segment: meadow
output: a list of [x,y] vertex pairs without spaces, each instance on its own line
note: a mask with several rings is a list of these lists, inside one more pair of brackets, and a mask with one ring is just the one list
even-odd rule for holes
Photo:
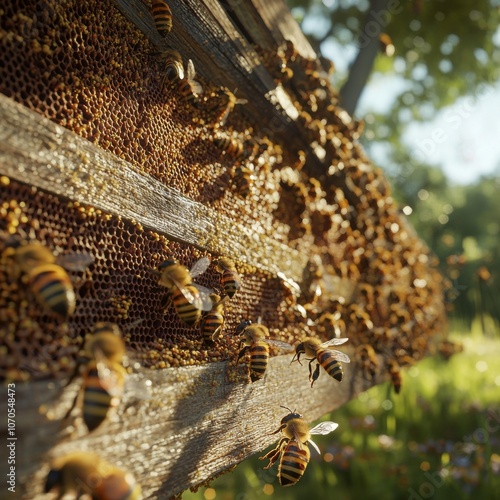
[[256,455],[195,493],[185,493],[182,500],[249,500],[269,498],[280,500],[320,500],[333,498],[341,500],[417,500],[426,499],[441,500],[474,498],[484,500],[500,500],[500,373],[497,369],[500,357],[500,346],[497,329],[493,336],[483,336],[481,324],[474,322],[471,330],[465,333],[459,324],[449,338],[463,345],[463,351],[447,359],[437,354],[404,371],[401,393],[396,395],[389,383],[374,387],[332,414],[326,415],[320,420],[332,420],[341,424],[335,432],[327,436],[316,436],[314,440],[321,448],[321,457],[311,450],[311,460],[301,480],[292,487],[282,488],[276,476],[277,464],[270,470],[262,470],[264,463]]

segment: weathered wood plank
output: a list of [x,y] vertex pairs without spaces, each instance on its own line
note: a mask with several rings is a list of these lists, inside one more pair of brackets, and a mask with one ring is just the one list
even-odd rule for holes
[[[60,419],[67,409],[78,388],[76,383],[68,387],[57,404],[50,400],[62,390],[41,382],[28,385],[16,384],[17,440],[17,455],[18,485],[23,498],[35,498],[40,494],[43,480],[48,471],[48,459],[75,450],[93,450],[112,462],[131,471],[143,485],[146,498],[170,498],[237,464],[252,454],[260,452],[277,439],[267,434],[275,430],[286,411],[280,405],[296,409],[310,422],[341,406],[381,378],[370,383],[363,379],[355,364],[344,365],[345,379],[340,385],[323,372],[312,390],[309,385],[307,366],[290,365],[290,354],[271,358],[265,379],[252,383],[245,383],[242,375],[247,368],[241,364],[238,368],[225,363],[214,363],[205,366],[140,372],[130,376],[134,380],[151,380],[152,388],[148,399],[140,400],[129,394],[123,401],[121,413],[90,435],[86,434],[77,420],[76,431],[71,435],[58,435],[62,427]],[[50,420],[39,409],[48,404]]]
[[302,278],[298,273],[304,266],[307,260],[306,256],[250,228],[244,228],[211,209],[193,201],[151,177],[140,172],[131,165],[88,141],[0,94],[0,173],[17,180],[122,217],[133,220],[174,240],[188,243],[216,254],[229,255],[238,254],[241,260],[275,275],[279,271],[298,282]]

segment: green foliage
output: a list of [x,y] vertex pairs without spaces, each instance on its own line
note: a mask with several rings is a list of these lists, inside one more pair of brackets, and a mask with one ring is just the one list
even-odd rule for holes
[[[435,111],[454,102],[461,95],[473,94],[480,84],[495,82],[500,76],[500,47],[498,43],[498,27],[500,19],[500,9],[496,0],[479,0],[472,2],[465,0],[415,0],[403,2],[397,0],[345,1],[287,0],[288,4],[297,15],[299,21],[306,27],[308,19],[319,23],[327,29],[311,29],[309,36],[312,44],[319,52],[323,43],[331,39],[345,47],[356,45],[362,48],[373,29],[371,25],[365,24],[366,12],[373,12],[382,31],[391,37],[395,50],[394,58],[388,58],[381,53],[375,64],[375,71],[395,74],[404,78],[411,84],[397,99],[395,109],[410,109],[414,119],[420,119],[420,106],[424,103],[431,104]],[[337,75],[337,83],[341,83],[347,75]]]
[[262,470],[263,462],[254,457],[245,461],[232,472],[214,481],[209,490],[183,494],[183,500],[250,500],[267,498],[294,500],[340,498],[344,500],[389,500],[429,498],[436,500],[475,498],[490,499],[500,490],[500,414],[498,408],[498,397],[500,378],[495,368],[500,354],[500,344],[475,333],[464,338],[465,352],[455,355],[448,361],[435,357],[426,360],[404,372],[402,391],[396,396],[387,384],[373,388],[337,411],[320,420],[334,420],[340,424],[334,435],[314,437],[322,452],[322,458],[312,452],[311,460],[303,477],[296,485],[288,488],[281,488],[276,477],[276,466],[269,471]]

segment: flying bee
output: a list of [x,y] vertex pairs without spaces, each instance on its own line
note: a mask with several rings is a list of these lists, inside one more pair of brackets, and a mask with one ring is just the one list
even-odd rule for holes
[[163,262],[156,273],[160,275],[159,284],[167,288],[171,294],[173,305],[180,319],[190,325],[197,324],[201,317],[201,311],[210,311],[212,308],[212,301],[210,297],[210,290],[192,282],[192,280],[203,273],[208,267],[211,261],[205,257],[198,260],[190,270],[176,261],[170,260]]
[[84,271],[93,261],[93,257],[86,253],[71,253],[56,257],[50,249],[38,242],[27,243],[16,240],[11,242],[7,242],[7,251],[13,254],[15,264],[13,269],[16,275],[20,273],[25,276],[29,287],[38,302],[46,311],[64,319],[72,315],[76,307],[76,297],[71,280],[65,269],[72,271]]
[[225,292],[231,299],[241,287],[241,278],[238,273],[234,264],[230,259],[222,258],[217,261],[216,268],[217,271],[222,274],[221,282]]
[[82,418],[89,431],[96,429],[106,420],[111,409],[119,405],[124,389],[127,372],[123,366],[125,355],[125,346],[120,329],[115,323],[100,322],[95,325],[92,333],[86,335],[83,352],[75,372],[68,382],[68,385],[78,373],[81,366],[85,363],[85,368],[82,376],[83,380],[81,390],[77,394],[72,405],[67,412],[65,418],[70,415],[77,403],[82,392]]
[[[330,350],[332,346],[340,345],[348,341],[348,338],[335,338],[323,343],[318,339],[309,337],[296,346],[296,352],[292,360],[292,364],[295,360],[300,363],[300,355],[305,353],[305,359],[309,361],[309,379],[311,382],[311,388],[319,376],[320,370],[320,364],[328,374],[341,383],[343,376],[343,370],[340,361],[349,363],[350,359],[347,355],[339,351],[334,350]],[[312,363],[317,360],[317,365],[313,374],[312,370]]]
[[193,61],[189,59],[185,78],[179,80],[178,83],[177,89],[179,93],[184,100],[188,102],[193,102],[203,93],[203,89],[200,83],[197,81],[195,79],[196,74]]
[[248,101],[244,99],[237,98],[234,93],[233,93],[227,89],[222,89],[222,91],[219,95],[219,101],[217,105],[218,112],[217,113],[214,121],[217,127],[221,127],[224,126],[230,113],[232,112],[237,104],[246,104]]
[[213,305],[212,310],[203,317],[201,321],[201,329],[204,340],[209,343],[213,341],[221,336],[224,323],[224,311],[223,302],[227,297],[221,300],[220,296],[214,293],[210,295]]
[[271,434],[282,432],[283,434],[276,447],[264,456],[259,458],[262,460],[269,459],[269,464],[263,469],[268,469],[273,466],[276,461],[280,459],[277,475],[282,486],[290,486],[296,484],[300,479],[304,473],[310,458],[309,444],[320,454],[320,451],[316,444],[311,440],[311,435],[325,435],[331,433],[338,427],[337,423],[329,421],[323,422],[311,429],[304,420],[301,414],[291,411],[289,408],[283,407],[289,411],[289,414],[282,418],[279,428]]
[[151,11],[156,28],[158,32],[161,36],[166,37],[170,32],[172,28],[172,24],[173,19],[171,10],[168,4],[163,0],[152,0]]
[[91,495],[93,499],[106,500],[120,499],[127,500],[138,500],[142,499],[141,487],[130,473],[114,466],[95,454],[86,452],[73,452],[54,460],[45,482],[44,493],[50,493],[55,487],[58,491],[58,500],[70,493],[74,493],[74,498],[80,498],[85,494]]
[[285,342],[270,339],[265,337],[270,334],[268,328],[261,324],[253,324],[249,321],[244,321],[236,329],[236,334],[241,335],[240,346],[245,345],[240,351],[238,357],[238,362],[248,350],[250,354],[250,360],[249,369],[251,381],[253,382],[262,378],[265,374],[269,358],[269,344],[285,350],[290,351],[294,348],[291,345]]

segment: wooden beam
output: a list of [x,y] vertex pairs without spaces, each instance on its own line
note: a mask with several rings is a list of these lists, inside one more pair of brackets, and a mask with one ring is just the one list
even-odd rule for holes
[[[132,472],[143,486],[145,498],[171,498],[236,465],[249,456],[262,451],[276,441],[277,435],[270,436],[286,413],[279,405],[285,405],[301,413],[309,423],[336,409],[383,378],[379,376],[371,382],[364,380],[356,364],[344,364],[345,378],[340,385],[323,371],[312,389],[308,381],[308,368],[295,363],[290,365],[291,355],[271,358],[265,379],[252,383],[246,382],[246,367],[243,363],[236,367],[233,363],[214,363],[204,366],[149,371],[140,369],[138,373],[129,376],[135,386],[151,381],[151,390],[146,399],[138,399],[132,392],[126,395],[116,417],[88,435],[76,419],[74,433],[67,435],[67,428],[60,420],[70,405],[78,388],[78,383],[70,385],[61,396],[60,384],[41,382],[30,384],[16,383],[17,485],[22,498],[39,498],[50,459],[75,450],[92,450],[111,462]],[[6,398],[2,398],[1,411],[6,415]]]
[[148,175],[142,173],[125,161],[4,96],[0,94],[0,173],[9,177],[81,203],[96,207],[112,214],[134,221],[165,235],[170,239],[188,243],[216,254],[229,256],[239,255],[240,260],[275,275],[280,271],[295,281],[301,281],[300,271],[305,267],[307,256],[261,234],[256,224],[254,228],[242,227],[210,208],[193,201]]

